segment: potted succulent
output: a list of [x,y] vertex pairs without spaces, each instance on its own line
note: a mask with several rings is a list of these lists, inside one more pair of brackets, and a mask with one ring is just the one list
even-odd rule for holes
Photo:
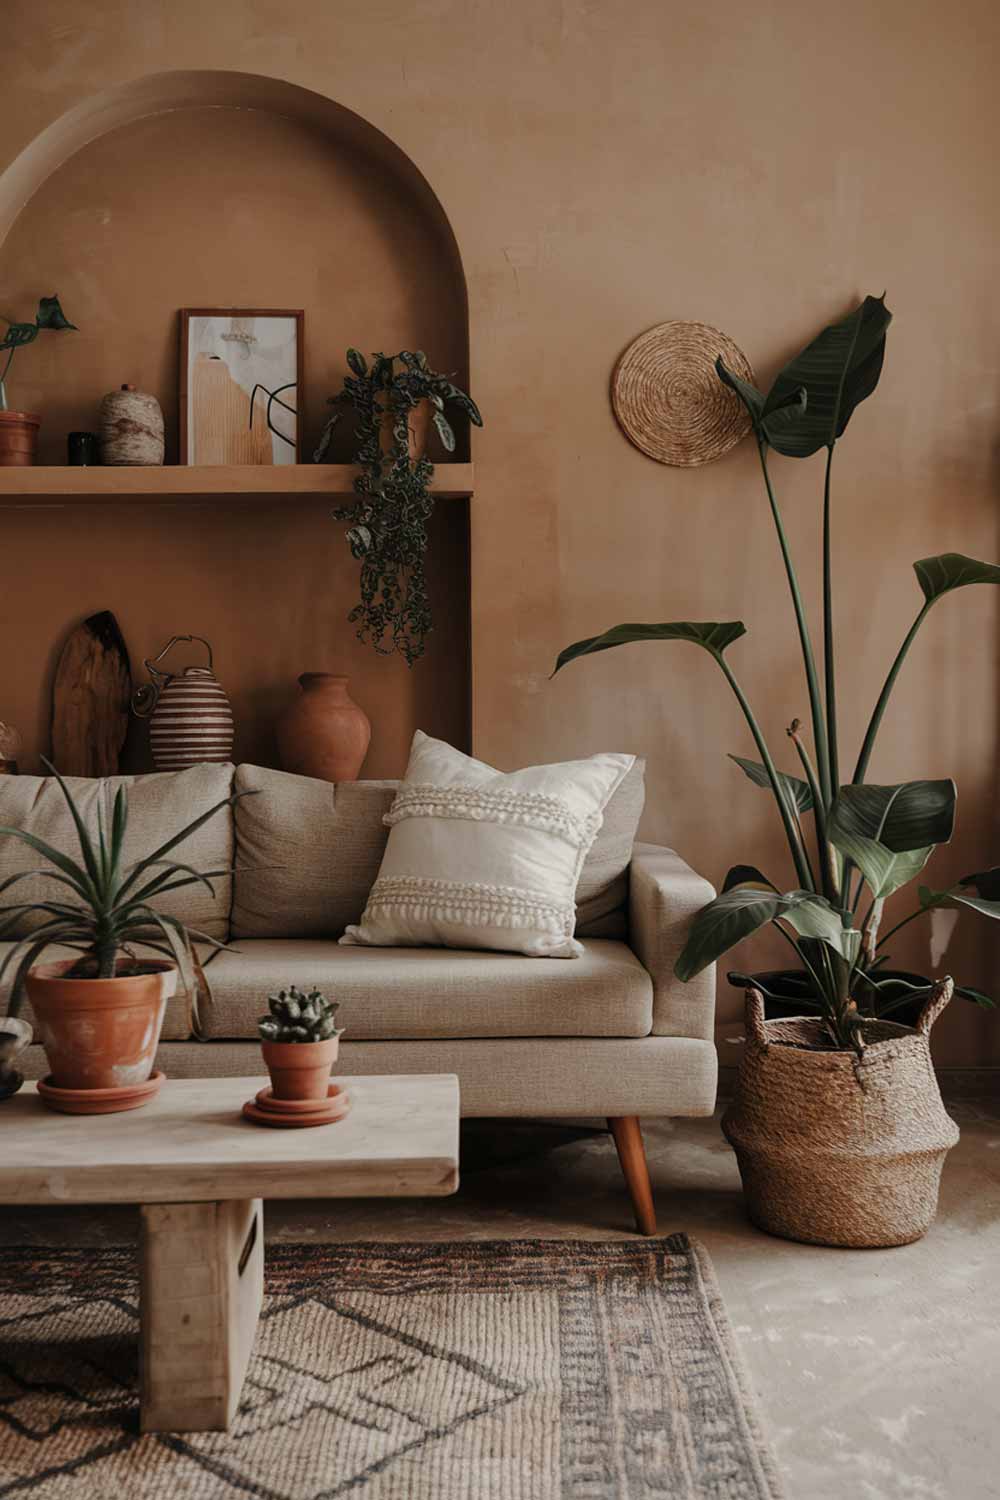
[[327,1098],[331,1069],[338,1053],[341,1031],[336,1026],[337,1002],[331,1001],[315,987],[304,993],[293,984],[268,997],[269,1012],[260,1018],[258,1024],[264,1060],[269,1071],[274,1099],[321,1102]]
[[[706,651],[726,678],[748,725],[759,759],[732,757],[753,783],[770,791],[788,844],[795,882],[776,883],[752,863],[732,866],[719,896],[698,913],[675,967],[678,978],[690,979],[742,940],[769,923],[796,953],[801,972],[796,992],[812,1014],[789,1021],[766,1021],[762,983],[738,975],[748,992],[748,1040],[736,1103],[727,1116],[727,1130],[737,1149],[753,1218],[779,1234],[837,1244],[893,1244],[923,1233],[935,1212],[940,1161],[957,1134],[944,1113],[929,1059],[928,1030],[952,994],[952,982],[886,974],[885,944],[903,925],[936,908],[955,908],[1000,918],[1000,869],[987,869],[941,891],[919,886],[916,909],[880,934],[885,901],[917,877],[938,844],[951,839],[957,791],[951,779],[922,780],[887,786],[867,783],[869,762],[896,680],[920,626],[937,600],[967,585],[1000,583],[1000,566],[951,552],[914,563],[922,602],[885,679],[849,781],[840,770],[831,546],[833,453],[857,405],[873,393],[879,380],[890,316],[883,298],[868,297],[845,318],[824,330],[780,372],[767,397],[717,362],[717,373],[749,413],[787,579],[804,663],[813,745],[797,718],[787,728],[802,774],[779,771],[758,720],[725,652],[747,632],[741,621],[622,624],[567,648],[557,659],[556,670],[583,656],[636,641],[687,641]],[[826,450],[823,492],[823,685],[769,467],[771,450],[798,459]],[[888,1019],[905,1005],[918,1007],[915,1028]],[[991,1008],[988,997],[965,987],[966,997]]]
[[[356,348],[346,351],[350,370],[341,393],[329,399],[332,406],[353,408],[356,418],[356,462],[361,470],[353,485],[358,497],[351,505],[335,510],[335,519],[351,522],[346,538],[354,558],[361,563],[360,600],[347,618],[358,625],[357,637],[385,656],[398,652],[411,667],[423,654],[432,623],[424,568],[428,522],[434,504],[429,487],[435,468],[425,455],[424,444],[431,422],[448,454],[456,449],[455,433],[444,411],[453,405],[478,427],[483,425],[477,405],[451,379],[430,369],[423,351],[402,351],[396,355],[373,354],[371,366]],[[323,462],[342,411],[338,409],[330,416],[313,460]]]
[[57,296],[41,298],[34,322],[10,322],[0,316],[0,320],[8,323],[7,330],[0,344],[0,358],[5,352],[7,357],[0,372],[0,466],[26,466],[34,463],[40,417],[33,413],[8,410],[6,382],[17,349],[34,341],[42,330],[74,330],[76,326],[65,317]]
[[[33,931],[17,940],[0,965],[0,982],[12,969],[14,975],[9,1015],[16,1016],[26,988],[50,1070],[49,1084],[60,1090],[121,1090],[123,1096],[150,1078],[167,1000],[176,989],[179,972],[190,983],[197,964],[192,939],[221,949],[225,945],[154,906],[156,899],[199,882],[212,888],[211,879],[230,873],[222,869],[202,873],[168,858],[172,850],[243,793],[222,800],[143,858],[126,866],[123,857],[129,814],[126,788],[118,788],[108,828],[100,809],[96,838],[88,829],[63,778],[45,761],[66,799],[79,842],[79,861],[30,833],[13,827],[0,827],[0,837],[18,838],[40,855],[49,868],[15,874],[0,884],[0,894],[30,874],[41,874],[57,887],[51,899],[0,906],[0,939],[21,924],[25,916],[41,919]],[[38,959],[52,946],[71,949],[77,956],[40,964]]]

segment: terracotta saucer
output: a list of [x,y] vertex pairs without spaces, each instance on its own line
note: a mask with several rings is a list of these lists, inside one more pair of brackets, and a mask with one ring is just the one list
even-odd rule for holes
[[255,1100],[245,1101],[242,1110],[243,1116],[254,1123],[274,1128],[305,1128],[333,1123],[344,1117],[350,1110],[350,1098],[346,1091],[339,1091],[336,1095],[315,1107],[311,1112],[284,1114],[260,1107]]
[[[275,1097],[271,1087],[265,1087],[258,1092],[255,1101],[258,1107],[270,1113],[283,1114],[310,1114],[329,1107],[323,1098],[317,1099],[286,1100]],[[339,1086],[331,1083],[328,1088],[326,1099],[333,1099],[343,1092]]]
[[36,1091],[46,1106],[59,1112],[85,1115],[118,1112],[139,1108],[156,1095],[165,1079],[165,1074],[157,1069],[145,1082],[113,1088],[85,1089],[68,1089],[55,1086],[47,1078],[38,1082]]

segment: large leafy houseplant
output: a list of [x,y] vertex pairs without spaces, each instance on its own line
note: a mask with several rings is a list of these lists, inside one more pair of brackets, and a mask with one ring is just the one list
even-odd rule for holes
[[361,563],[360,600],[347,617],[358,626],[357,637],[383,655],[401,654],[410,667],[423,655],[432,620],[425,575],[427,524],[435,503],[429,489],[435,468],[411,433],[411,419],[425,402],[445,451],[454,452],[457,438],[445,410],[453,405],[475,425],[483,426],[478,406],[450,378],[430,369],[423,351],[402,351],[395,355],[373,354],[370,365],[356,348],[346,352],[350,373],[345,378],[343,391],[329,400],[337,408],[329,419],[314,456],[316,463],[324,460],[343,407],[353,408],[356,420],[356,461],[361,470],[353,485],[358,499],[334,512],[335,519],[351,522],[346,536],[353,556]]
[[[865,780],[877,736],[903,663],[928,612],[944,596],[971,584],[1000,584],[1000,567],[951,552],[914,563],[922,603],[885,678],[849,780],[842,778],[837,722],[837,664],[834,623],[831,475],[834,451],[856,407],[877,388],[891,315],[883,298],[867,297],[848,316],[825,329],[781,370],[766,396],[717,361],[717,376],[734,392],[750,416],[768,503],[785,569],[801,648],[811,721],[811,741],[797,719],[787,729],[799,761],[797,776],[778,769],[761,725],[725,653],[747,631],[742,621],[623,624],[568,647],[557,659],[556,672],[577,658],[636,641],[687,641],[706,651],[725,676],[746,719],[759,759],[732,757],[753,783],[771,791],[796,875],[791,889],[775,884],[753,864],[737,864],[727,874],[721,894],[698,914],[676,966],[677,976],[687,981],[755,931],[771,924],[794,950],[810,982],[812,1000],[823,1019],[827,1044],[839,1049],[863,1049],[865,1017],[883,1016],[930,993],[930,987],[884,977],[884,944],[909,921],[938,907],[957,907],[1000,918],[1000,867],[970,875],[946,891],[919,886],[916,909],[882,935],[880,929],[885,900],[917,877],[937,845],[951,839],[957,790],[951,780],[921,780],[886,786]],[[823,647],[821,671],[771,475],[770,453],[803,459],[825,450],[823,517]],[[993,1003],[974,989],[958,990],[986,1007]],[[804,818],[811,814],[814,836],[807,835]]]

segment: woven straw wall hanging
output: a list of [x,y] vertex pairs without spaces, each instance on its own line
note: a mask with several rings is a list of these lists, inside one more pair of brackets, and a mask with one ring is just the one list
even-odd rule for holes
[[672,321],[655,326],[638,337],[619,358],[612,375],[611,396],[615,416],[629,440],[644,453],[662,463],[674,466],[699,466],[722,456],[751,431],[747,412],[733,392],[719,380],[714,363],[720,353],[729,369],[743,379],[754,382],[753,370],[746,356],[728,336],[711,326],[695,321]]

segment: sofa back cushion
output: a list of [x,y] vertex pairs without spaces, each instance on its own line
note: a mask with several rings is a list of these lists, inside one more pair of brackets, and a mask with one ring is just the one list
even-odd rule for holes
[[246,764],[236,767],[235,790],[257,793],[239,800],[235,807],[236,864],[232,919],[232,938],[332,937],[359,920],[379,868],[388,835],[382,821],[396,794],[396,781],[329,782]]
[[[399,784],[394,781],[326,782],[251,765],[236,768],[235,791],[254,790],[258,795],[241,799],[235,807],[236,867],[231,927],[233,938],[339,937],[347,926],[359,922],[381,863],[389,833],[382,820],[391,807]],[[578,885],[578,936],[624,937],[626,933],[627,872],[644,798],[644,762],[637,760],[605,808],[603,826],[588,854]]]
[[638,757],[605,807],[602,826],[588,854],[577,886],[576,936],[581,939],[592,938],[626,939],[628,931],[628,872],[645,800],[645,759]]
[[[87,827],[96,834],[99,806],[103,805],[107,827],[117,789],[124,784],[128,788],[129,820],[123,860],[127,864],[147,855],[186,825],[231,794],[234,766],[205,764],[177,772],[100,778],[65,778]],[[79,861],[81,857],[74,824],[61,790],[53,777],[0,776],[0,824],[29,832]],[[213,879],[214,895],[200,882],[155,900],[157,908],[222,941],[228,937],[232,886],[231,875]],[[234,854],[233,811],[225,808],[170,852],[169,856],[202,872],[232,867]],[[0,884],[11,875],[43,868],[46,861],[18,838],[0,835]],[[52,899],[73,900],[65,888],[35,873],[20,881],[0,897],[0,905]],[[44,915],[23,915],[5,937],[25,936],[48,917]]]

